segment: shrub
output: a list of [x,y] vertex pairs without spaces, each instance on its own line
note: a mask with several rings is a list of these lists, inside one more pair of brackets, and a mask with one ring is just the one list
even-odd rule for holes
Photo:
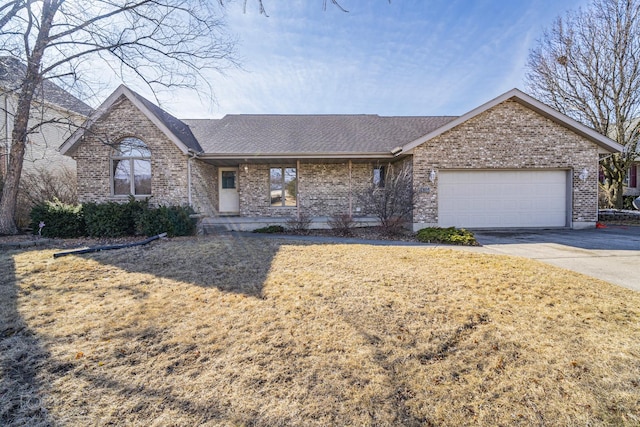
[[474,246],[478,244],[474,236],[470,231],[463,229],[458,229],[454,227],[444,228],[435,227],[433,228],[425,228],[420,230],[417,234],[417,239],[422,242],[427,243],[439,243],[459,245],[465,245]]
[[379,219],[383,232],[390,235],[398,233],[406,222],[410,220],[414,206],[413,201],[412,165],[408,162],[403,164],[388,164],[378,180],[374,179],[368,187],[358,196],[358,200],[362,203],[366,211],[371,212]]
[[148,201],[136,201],[131,197],[127,203],[120,203],[110,202],[98,204],[94,203],[88,203],[84,205],[84,215],[87,234],[92,237],[118,237],[136,234],[136,224],[138,217],[148,210]]
[[172,206],[168,208],[169,216],[172,226],[172,232],[174,236],[182,236],[195,235],[197,220],[191,217],[195,212],[190,206]]
[[308,214],[304,213],[300,213],[299,215],[289,218],[286,222],[287,228],[295,232],[302,233],[306,233],[309,229],[312,219]]
[[196,221],[189,216],[195,212],[189,207],[169,206],[171,207],[161,206],[154,209],[146,209],[137,217],[136,224],[136,229],[138,233],[148,236],[152,236],[166,232],[170,237],[191,235],[195,234],[196,226]]
[[272,225],[264,227],[253,230],[254,233],[266,233],[270,234],[275,233],[281,233],[285,231],[284,227],[280,225]]
[[76,182],[76,178],[75,171],[63,165],[60,169],[50,170],[39,167],[32,170],[24,170],[20,182],[15,215],[16,225],[21,228],[29,226],[31,221],[30,216],[31,209],[35,206],[43,204],[47,201],[54,201],[58,200],[67,205],[77,205]]
[[45,225],[42,229],[42,236],[50,237],[69,238],[82,237],[85,233],[85,227],[82,206],[63,203],[58,198],[51,201],[47,201],[36,205],[32,208],[30,213],[31,225],[34,234],[38,234],[40,230],[39,225],[42,221]]
[[337,234],[344,236],[348,236],[351,234],[351,230],[355,227],[355,223],[351,215],[347,214],[335,214],[330,217],[328,221],[329,227]]
[[623,209],[626,210],[636,210],[636,209],[633,204],[633,201],[639,196],[623,196]]

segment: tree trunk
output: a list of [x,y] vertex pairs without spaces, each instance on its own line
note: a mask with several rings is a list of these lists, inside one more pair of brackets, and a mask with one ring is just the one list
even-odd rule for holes
[[19,93],[17,109],[14,118],[14,125],[12,133],[12,143],[9,155],[9,168],[6,175],[0,203],[0,234],[16,234],[18,230],[15,223],[15,216],[18,192],[22,170],[28,133],[28,128],[31,106],[34,94],[42,79],[40,68],[44,52],[47,46],[51,25],[59,4],[50,0],[45,0],[42,6],[42,22],[32,52],[28,57],[27,68],[24,83]]
[[623,196],[624,188],[622,180],[619,180],[614,183],[614,193],[615,199],[614,197],[615,208],[618,209],[623,209],[624,204],[624,200]]
[[[17,234],[18,230],[15,224],[15,215],[18,191],[24,157],[25,145],[24,141],[16,141],[15,136],[12,136],[12,142],[9,168],[6,175],[2,193],[2,198],[0,201],[0,235],[5,234]],[[14,128],[14,134],[16,133]]]

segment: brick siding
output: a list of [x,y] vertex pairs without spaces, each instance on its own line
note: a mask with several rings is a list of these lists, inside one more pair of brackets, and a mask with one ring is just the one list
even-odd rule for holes
[[368,213],[366,207],[359,202],[358,195],[372,182],[374,163],[351,163],[351,179],[349,169],[349,163],[346,161],[337,163],[301,162],[297,171],[298,179],[298,185],[297,190],[299,207],[271,207],[269,185],[269,173],[271,167],[296,167],[296,163],[287,163],[267,165],[263,164],[241,164],[239,170],[238,188],[240,201],[240,215],[250,217],[283,217],[296,215],[299,209],[301,213],[305,213],[313,217],[320,216],[330,216],[349,212],[350,206],[353,215],[363,215]]
[[[581,136],[513,100],[508,100],[415,148],[413,154],[415,203],[414,216],[414,228],[438,224],[438,202],[437,181],[431,184],[429,177],[431,170],[458,169],[534,169],[549,168],[566,169],[572,171],[572,222],[577,223],[595,223],[598,214],[597,205],[598,147]],[[584,168],[589,172],[585,182],[578,178]],[[420,190],[427,187],[431,189],[428,193]]]
[[[458,126],[415,148],[412,155],[403,160],[413,167],[414,209],[413,224],[433,225],[438,223],[438,202],[437,181],[431,184],[429,177],[431,170],[458,169],[530,169],[552,168],[569,170],[572,174],[572,222],[577,223],[591,223],[597,221],[597,203],[598,149],[594,144],[577,134],[514,101],[505,101]],[[239,214],[245,217],[283,217],[296,215],[298,211],[314,216],[329,216],[342,213],[370,214],[357,197],[372,181],[375,162],[348,162],[296,161],[279,164],[239,164],[238,171]],[[145,142],[151,150],[152,174],[152,204],[184,205],[188,203],[188,158],[145,116],[123,96],[85,136],[73,155],[77,163],[79,201],[97,201],[122,200],[111,195],[109,159],[112,149],[104,140],[116,142],[125,137],[134,136]],[[194,158],[191,162],[192,185],[191,200],[196,211],[206,215],[215,215],[218,207],[218,168]],[[268,172],[271,166],[298,167],[298,207],[271,207]],[[585,182],[577,177],[585,167],[589,173]],[[429,186],[430,192],[419,191]]]
[[[78,195],[80,202],[127,201],[127,197],[113,196],[111,189],[110,157],[113,151],[112,145],[127,137],[136,137],[143,141],[148,147],[151,153],[151,197],[150,202],[154,205],[188,205],[187,177],[188,159],[149,119],[125,98],[121,97],[101,120],[95,124],[86,132],[83,140],[73,155],[77,163]],[[193,168],[198,172],[202,169],[197,167]]]

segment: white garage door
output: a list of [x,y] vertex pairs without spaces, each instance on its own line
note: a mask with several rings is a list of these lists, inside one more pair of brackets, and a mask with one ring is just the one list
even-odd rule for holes
[[541,227],[563,227],[567,225],[568,206],[567,185],[568,171],[552,170],[506,170],[504,171],[439,171],[438,176],[438,223],[440,227],[498,228]]

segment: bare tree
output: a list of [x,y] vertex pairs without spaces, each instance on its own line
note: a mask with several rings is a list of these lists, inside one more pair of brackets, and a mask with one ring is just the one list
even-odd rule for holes
[[[264,4],[264,0],[256,0],[259,8],[259,13],[267,17],[268,17]],[[349,12],[344,8],[343,8],[337,0],[330,0],[331,3],[340,10],[344,12]],[[245,14],[248,0],[243,0],[243,7]],[[327,4],[327,0],[322,0],[323,8],[326,12]],[[220,4],[224,4],[224,0],[219,0]],[[390,4],[391,0],[389,0]]]
[[94,0],[90,2],[78,0],[14,0],[0,7],[0,54],[18,58],[26,64],[26,71],[16,92],[17,104],[13,119],[10,158],[0,201],[0,234],[15,234],[17,230],[14,219],[18,192],[28,135],[44,123],[31,120],[38,90],[45,79],[57,79],[63,87],[78,86],[91,80],[91,73],[96,74],[96,67],[108,67],[129,81],[134,77],[145,83],[153,90],[170,87],[208,87],[202,73],[207,69],[221,70],[225,67],[234,65],[234,41],[225,35],[218,3],[205,0]]
[[[124,80],[130,81],[135,77],[153,90],[170,87],[204,88],[213,96],[212,89],[203,77],[203,71],[209,69],[221,71],[228,66],[237,65],[234,56],[235,40],[228,37],[224,31],[221,10],[225,5],[225,0],[94,0],[90,2],[79,0],[9,0],[0,5],[0,55],[16,58],[26,64],[26,71],[20,85],[15,90],[17,106],[13,116],[13,127],[8,169],[4,179],[0,202],[0,234],[13,234],[17,232],[14,218],[26,143],[28,135],[47,123],[65,124],[73,128],[78,125],[70,118],[58,118],[45,122],[34,120],[38,103],[38,91],[44,80],[55,80],[61,87],[91,90],[92,84],[101,82],[95,67],[108,67]],[[256,0],[261,14],[268,16],[262,0]],[[346,12],[337,0],[329,0],[333,5]],[[323,9],[327,8],[327,0],[323,0]]]
[[0,7],[0,30],[15,16],[16,16],[19,11],[24,7],[25,1],[23,0],[12,0],[14,1],[9,1],[5,4]]
[[555,20],[529,55],[527,80],[530,91],[551,106],[601,133],[614,139],[625,147],[624,152],[604,157],[601,161],[605,182],[601,188],[609,194],[609,198],[617,208],[622,208],[623,181],[631,163],[637,157],[640,123],[640,0],[594,0],[588,9],[579,9]]
[[373,179],[371,184],[358,196],[358,198],[366,210],[372,212],[380,220],[383,230],[390,233],[396,232],[400,228],[410,219],[414,207],[413,198],[413,190],[411,164],[408,161],[403,163],[387,164],[381,170],[385,172],[379,177]]

